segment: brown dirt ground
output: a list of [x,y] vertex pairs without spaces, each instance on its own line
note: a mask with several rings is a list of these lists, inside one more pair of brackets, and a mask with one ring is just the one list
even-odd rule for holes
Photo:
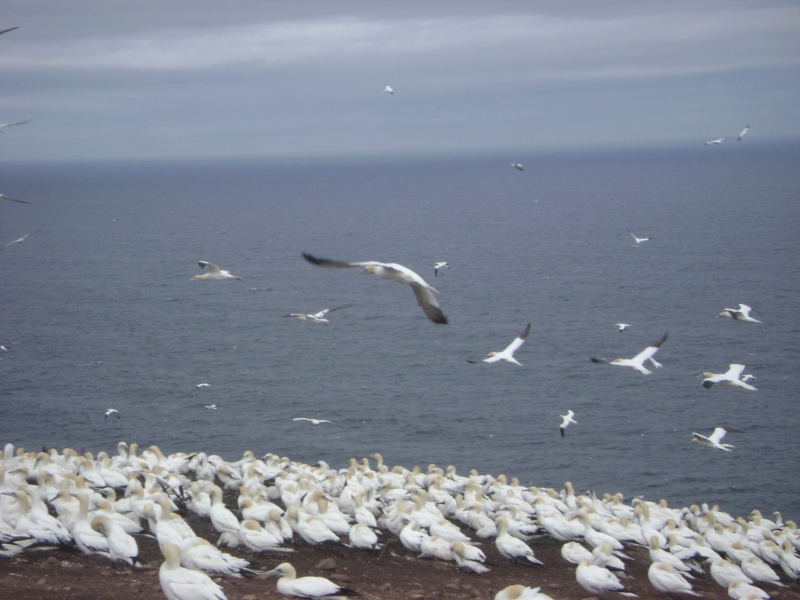
[[[286,559],[294,565],[299,575],[322,575],[357,591],[364,600],[492,599],[498,591],[511,584],[538,586],[555,600],[582,599],[592,597],[575,581],[575,566],[567,563],[560,557],[560,544],[545,539],[531,543],[537,557],[544,562],[544,566],[512,564],[499,555],[491,540],[481,544],[492,572],[482,575],[460,572],[453,563],[418,558],[406,550],[391,533],[383,532],[383,542],[390,541],[384,552],[359,550],[341,546],[312,547],[299,542],[293,554],[253,554],[241,547],[230,551],[234,555],[246,558],[256,570],[270,570]],[[43,598],[84,600],[99,599],[129,600],[164,599],[158,580],[158,569],[162,561],[156,540],[138,536],[142,568],[114,569],[108,560],[65,550],[40,550],[12,559],[0,557],[0,599],[39,600]],[[214,578],[222,587],[229,600],[271,600],[285,597],[277,593],[275,579],[256,577],[250,578]],[[644,600],[667,598],[652,587],[647,578],[648,557],[646,549],[632,548],[627,553],[635,559],[628,567],[627,588]],[[693,587],[708,600],[728,599],[727,593],[707,576],[696,579]],[[800,585],[795,582],[788,588],[765,587],[772,598],[783,600],[800,600]],[[215,543],[218,536],[206,519],[191,516],[188,520],[198,534]],[[325,558],[334,558],[336,569],[323,571],[316,566]],[[618,593],[607,597],[623,598]]]

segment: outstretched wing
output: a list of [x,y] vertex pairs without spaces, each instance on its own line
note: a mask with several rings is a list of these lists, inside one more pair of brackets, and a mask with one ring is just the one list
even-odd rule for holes
[[530,331],[531,325],[532,324],[528,323],[525,328],[507,347],[503,352],[513,354],[524,342]]

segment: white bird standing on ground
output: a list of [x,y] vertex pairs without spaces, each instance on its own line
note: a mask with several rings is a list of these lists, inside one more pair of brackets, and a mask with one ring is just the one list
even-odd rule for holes
[[750,125],[747,125],[739,134],[737,138],[737,142],[742,140],[745,135],[749,132]]
[[603,567],[592,564],[590,560],[585,559],[581,561],[576,569],[576,580],[586,590],[593,594],[602,594],[613,591],[623,591],[625,588],[615,574]]
[[445,261],[439,261],[434,264],[434,271],[435,277],[438,277],[438,273],[440,269],[446,268],[450,268],[449,264]]
[[524,171],[524,167],[521,163],[517,162],[513,162],[509,165],[516,169],[522,171]]
[[109,416],[114,416],[118,419],[120,419],[119,411],[115,409],[111,408],[108,408],[105,412],[105,414],[104,419],[108,419]]
[[552,598],[546,594],[540,593],[541,587],[532,588],[518,584],[507,586],[507,587],[501,590],[494,596],[494,600],[552,600]]
[[488,353],[487,357],[480,361],[470,360],[466,361],[474,364],[480,362],[493,363],[502,360],[522,366],[513,356],[516,350],[520,348],[524,342],[530,331],[531,325],[529,322],[523,331],[502,351],[493,351]]
[[730,318],[734,320],[748,322],[761,323],[763,322],[752,317],[750,317],[751,307],[745,304],[740,303],[738,309],[726,308],[717,316],[722,317]]
[[227,600],[221,587],[206,574],[192,569],[188,569],[181,566],[181,553],[179,547],[171,543],[166,543],[161,549],[165,560],[159,569],[159,582],[167,600]]
[[721,427],[716,427],[710,436],[707,437],[697,433],[693,432],[691,442],[695,442],[704,446],[725,451],[731,451],[735,446],[728,444],[722,444],[721,441],[728,431]]
[[388,93],[388,94],[392,95],[394,94],[394,90],[392,86],[387,84],[384,88],[384,92]]
[[206,268],[208,272],[196,275],[191,280],[230,280],[234,279],[242,281],[240,277],[231,274],[229,271],[220,269],[216,264],[205,261],[197,261],[201,269]]
[[745,365],[733,363],[729,365],[729,369],[725,373],[719,374],[708,372],[703,373],[704,378],[702,384],[705,389],[710,389],[716,382],[731,387],[738,387],[757,392],[757,388],[739,378],[745,369]]
[[264,574],[268,576],[278,575],[277,590],[281,595],[303,598],[316,598],[357,595],[355,591],[341,586],[323,577],[309,576],[297,578],[295,568],[289,563],[282,563],[274,569]]
[[722,143],[725,139],[726,138],[719,138],[717,139],[708,141],[703,145],[718,145]]
[[30,204],[30,202],[13,198],[12,198],[0,193],[0,199],[2,199],[19,203]]
[[315,257],[307,253],[303,253],[303,257],[309,262],[317,266],[328,268],[341,268],[364,267],[363,273],[373,274],[383,279],[400,283],[407,284],[411,287],[419,305],[430,320],[438,324],[447,324],[447,319],[440,309],[434,294],[439,292],[415,272],[402,265],[395,263],[384,263],[375,261],[353,262],[347,262]]
[[578,424],[573,418],[574,414],[575,414],[572,410],[568,410],[567,414],[559,416],[562,418],[562,422],[560,425],[560,429],[561,437],[564,438],[565,436],[565,430],[569,424],[573,423],[574,424]]
[[310,418],[300,417],[291,419],[294,421],[307,421],[315,425],[319,425],[325,423],[335,425],[337,424],[329,420],[321,419]]
[[652,344],[631,359],[617,358],[610,361],[605,359],[595,358],[591,358],[592,362],[598,364],[607,364],[615,366],[622,366],[632,368],[644,374],[651,374],[652,372],[643,366],[645,361],[649,360],[653,366],[657,368],[661,367],[660,363],[654,360],[653,357],[660,347],[668,337],[668,333],[665,333],[656,343]]
[[688,594],[694,596],[701,596],[701,594],[694,592],[691,585],[678,570],[671,565],[664,562],[652,562],[648,570],[648,578],[653,586],[658,590],[666,594]]
[[649,241],[653,238],[647,237],[637,237],[629,228],[627,232],[631,235],[635,242],[637,246],[643,242],[648,241]]
[[313,314],[295,313],[284,315],[284,317],[293,317],[300,321],[302,321],[316,324],[323,323],[329,323],[329,321],[326,317],[329,313],[351,307],[353,305],[350,304],[332,308],[327,308]]
[[531,563],[542,565],[543,563],[535,558],[533,550],[523,541],[513,536],[508,533],[508,521],[506,517],[500,516],[495,519],[498,529],[498,533],[495,542],[496,547],[501,555],[513,562],[520,558],[523,558]]

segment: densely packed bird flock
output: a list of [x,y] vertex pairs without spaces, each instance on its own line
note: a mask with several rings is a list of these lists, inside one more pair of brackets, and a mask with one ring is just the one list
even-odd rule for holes
[[[713,507],[669,508],[665,502],[625,501],[620,494],[576,494],[568,481],[562,491],[521,486],[515,479],[472,472],[466,477],[452,468],[387,467],[380,455],[351,461],[348,468],[336,469],[322,462],[314,467],[269,453],[259,459],[249,450],[235,463],[201,452],[164,455],[156,445],[140,451],[136,444],[118,443],[117,453],[80,454],[71,449],[30,452],[5,445],[0,474],[0,556],[12,558],[56,547],[70,547],[85,554],[105,557],[115,564],[139,568],[137,538],[155,537],[165,560],[158,571],[161,588],[168,599],[225,599],[224,578],[246,575],[278,576],[277,591],[284,595],[304,598],[335,597],[358,592],[322,577],[299,577],[291,564],[292,552],[301,545],[335,544],[380,552],[392,543],[419,557],[452,563],[453,568],[477,576],[491,571],[484,550],[493,547],[506,560],[531,565],[526,578],[535,580],[535,546],[543,541],[561,544],[562,560],[575,565],[576,582],[592,595],[625,590],[626,553],[637,547],[649,549],[648,579],[656,590],[669,594],[697,594],[691,582],[709,576],[733,598],[749,600],[800,591],[800,531],[792,521],[768,520],[757,511],[738,519]],[[551,597],[521,583],[496,592],[496,599]],[[278,565],[270,572],[251,570],[243,553],[273,556]],[[187,521],[189,515],[209,520],[218,539],[200,538]],[[226,505],[224,494],[235,499],[236,506]]]

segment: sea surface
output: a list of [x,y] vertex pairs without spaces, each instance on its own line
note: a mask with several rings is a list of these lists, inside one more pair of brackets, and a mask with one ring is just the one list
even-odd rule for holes
[[[719,146],[588,153],[200,161],[1,163],[0,191],[32,204],[0,203],[0,340],[9,350],[0,352],[0,441],[33,450],[50,447],[113,452],[118,441],[159,446],[166,452],[203,450],[235,461],[245,450],[338,467],[380,452],[389,466],[440,465],[518,478],[523,485],[621,493],[680,506],[708,502],[734,514],[781,511],[785,518],[800,519],[800,310],[800,146],[747,141]],[[407,286],[359,275],[359,269],[321,269],[302,260],[302,251],[339,260],[399,262],[437,286],[448,326],[427,321]],[[590,362],[590,357],[632,357],[667,331],[670,336],[655,357],[664,365],[649,375]],[[701,386],[701,372],[724,372],[732,362],[745,364],[759,391]],[[516,356],[523,365],[467,363],[506,346],[530,322],[531,334]],[[729,429],[730,453],[690,444],[693,431],[708,435],[718,425]],[[200,260],[211,261],[241,277],[242,281],[192,281]],[[303,323],[283,315],[345,305],[325,326]],[[750,304],[760,324],[715,318],[722,308]],[[577,420],[561,438],[558,425],[569,408]],[[336,425],[292,421],[296,416],[329,419]],[[452,265],[434,278],[433,263],[441,259]],[[120,419],[104,417],[107,407],[119,410]],[[651,241],[636,245],[628,230]],[[508,166],[514,160],[525,164],[524,173]],[[616,322],[632,324],[625,333],[617,332]],[[24,242],[4,245],[28,233]]]

